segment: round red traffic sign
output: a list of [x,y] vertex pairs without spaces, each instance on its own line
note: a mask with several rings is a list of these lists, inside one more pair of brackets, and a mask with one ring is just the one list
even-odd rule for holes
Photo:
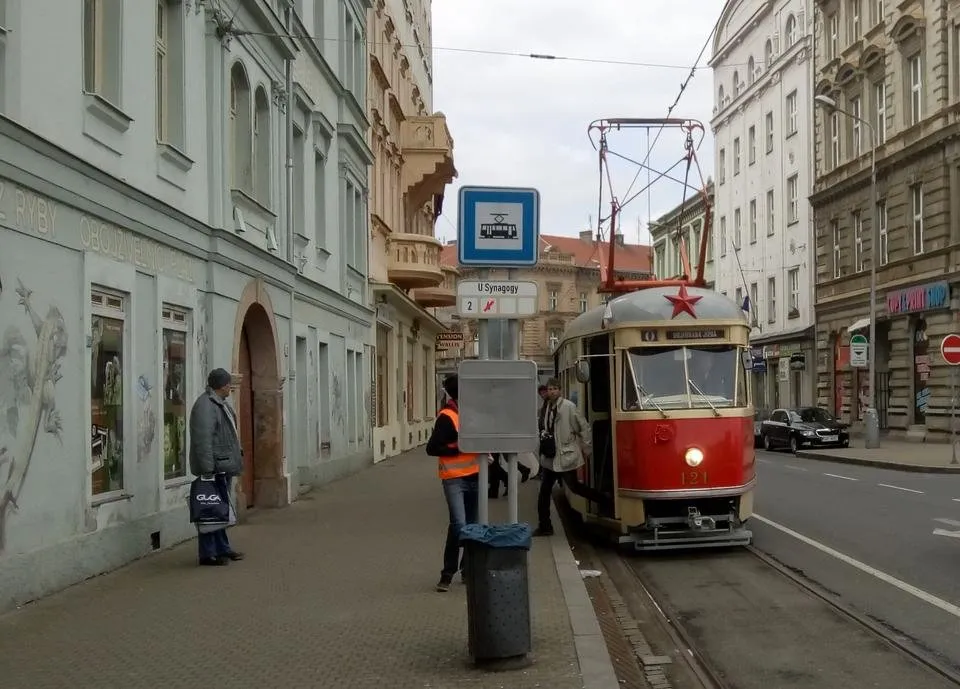
[[947,364],[955,366],[960,365],[960,335],[956,334],[949,334],[943,338],[940,348],[941,354],[944,360]]

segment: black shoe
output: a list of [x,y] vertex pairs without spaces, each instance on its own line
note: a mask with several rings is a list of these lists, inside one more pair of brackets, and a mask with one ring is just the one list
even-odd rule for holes
[[531,475],[531,471],[528,467],[519,466],[519,471],[521,475],[521,482],[525,482],[529,480]]
[[219,557],[213,558],[203,558],[199,560],[199,566],[224,566],[230,563],[227,559]]
[[448,592],[452,583],[452,579],[445,576],[443,576],[439,581],[436,586],[436,592]]
[[236,561],[243,560],[245,557],[243,553],[235,551],[231,551],[218,557],[232,561]]
[[536,529],[533,533],[533,537],[539,537],[550,536],[554,535],[553,527],[541,527]]

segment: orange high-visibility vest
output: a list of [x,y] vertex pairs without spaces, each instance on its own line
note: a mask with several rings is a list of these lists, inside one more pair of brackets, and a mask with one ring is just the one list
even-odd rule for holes
[[[466,477],[479,472],[478,453],[461,453],[454,456],[438,457],[438,475],[441,480]],[[459,434],[459,413],[449,408],[444,408],[439,413],[450,418],[455,428]],[[457,447],[454,443],[448,447]]]

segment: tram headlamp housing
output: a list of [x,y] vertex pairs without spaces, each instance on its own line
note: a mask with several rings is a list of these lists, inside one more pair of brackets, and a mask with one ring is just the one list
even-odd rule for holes
[[685,452],[685,460],[689,467],[696,467],[700,465],[704,458],[704,453],[699,448],[691,447]]

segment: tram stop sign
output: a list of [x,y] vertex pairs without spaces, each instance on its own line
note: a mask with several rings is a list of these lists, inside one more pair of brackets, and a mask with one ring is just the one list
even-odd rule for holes
[[537,452],[539,448],[537,366],[535,362],[527,360],[465,360],[460,363],[458,369],[459,386],[458,401],[460,423],[458,447],[465,452],[515,453],[522,452]]
[[940,349],[943,360],[949,365],[954,366],[960,365],[960,335],[956,334],[949,334],[942,339]]
[[857,368],[864,368],[868,366],[869,354],[869,344],[867,338],[863,335],[858,334],[850,337],[850,366]]

